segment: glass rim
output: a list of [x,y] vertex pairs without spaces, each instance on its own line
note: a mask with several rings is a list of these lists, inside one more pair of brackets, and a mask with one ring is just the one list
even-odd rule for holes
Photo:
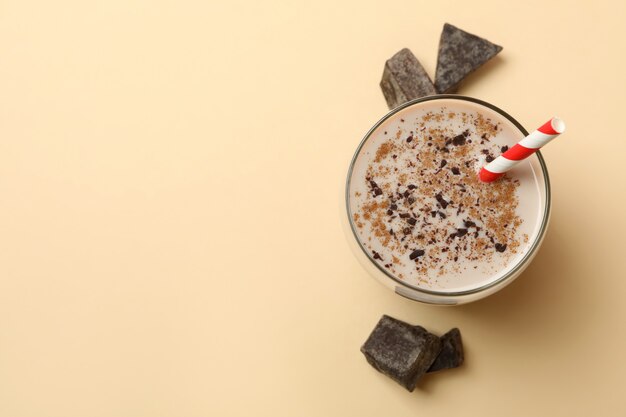
[[420,293],[431,296],[450,297],[457,297],[479,293],[501,284],[516,276],[519,271],[524,268],[527,262],[531,259],[541,243],[546,232],[551,208],[551,190],[547,167],[539,150],[535,152],[539,162],[544,179],[545,195],[545,205],[541,219],[539,231],[526,254],[520,259],[514,267],[501,277],[484,285],[468,290],[450,292],[429,290],[409,284],[399,279],[380,266],[365,249],[358,235],[350,207],[350,188],[352,175],[355,164],[360,152],[367,141],[376,129],[387,120],[402,110],[415,104],[430,101],[445,99],[468,101],[488,108],[498,113],[509,121],[526,136],[530,133],[515,119],[508,113],[496,106],[482,100],[472,97],[454,94],[437,94],[409,101],[391,110],[369,129],[359,144],[350,163],[346,180],[345,201],[349,224],[353,235],[357,242],[359,247],[371,263],[388,278],[401,286]]

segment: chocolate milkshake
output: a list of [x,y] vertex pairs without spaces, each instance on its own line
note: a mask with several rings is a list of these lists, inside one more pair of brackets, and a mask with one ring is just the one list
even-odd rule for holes
[[514,123],[495,110],[476,102],[457,98],[426,99],[399,110],[382,121],[369,133],[355,156],[347,187],[348,209],[352,229],[361,249],[383,274],[408,288],[437,293],[469,293],[489,287],[523,267],[542,237],[547,215],[543,173],[538,172],[538,161],[523,163],[496,182],[488,184],[479,181],[477,173],[480,168],[518,141],[525,134]]

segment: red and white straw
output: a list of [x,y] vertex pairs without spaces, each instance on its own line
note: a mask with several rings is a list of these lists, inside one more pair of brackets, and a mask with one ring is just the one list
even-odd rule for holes
[[539,149],[545,145],[565,131],[565,124],[561,119],[554,117],[536,130],[528,135],[515,145],[481,169],[479,173],[480,180],[484,182],[492,182],[499,178],[521,161],[533,154]]

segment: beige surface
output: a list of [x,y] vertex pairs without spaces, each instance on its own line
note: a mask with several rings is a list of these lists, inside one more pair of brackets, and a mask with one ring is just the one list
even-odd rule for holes
[[[518,2],[506,8],[498,2],[310,2],[309,6],[282,2],[0,1],[0,417],[93,416],[502,416],[624,416],[626,286],[623,248],[625,188],[623,126],[625,10],[623,2]],[[433,308],[402,299],[369,278],[352,257],[340,228],[340,190],[350,156],[365,131],[387,110],[378,86],[384,60],[402,47],[410,47],[433,75],[440,29],[445,20],[504,45],[503,54],[468,82],[462,92],[501,105],[530,129],[554,113],[568,121],[568,133],[545,150],[554,189],[553,220],[541,253],[520,280],[488,300],[457,308]],[[439,332],[460,326],[467,349],[467,364],[461,369],[430,377],[412,395],[368,366],[359,352],[359,347],[383,312]]]

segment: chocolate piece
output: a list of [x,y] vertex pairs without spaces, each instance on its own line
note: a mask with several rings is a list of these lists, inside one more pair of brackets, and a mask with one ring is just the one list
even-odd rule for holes
[[460,171],[458,167],[452,167],[451,170],[454,175],[460,175]]
[[424,255],[426,251],[419,249],[418,250],[414,250],[409,256],[410,261],[411,260],[414,260],[419,257]]
[[423,67],[409,49],[405,48],[394,55],[391,59],[387,60],[380,85],[390,110],[408,101],[428,95],[432,95],[436,93],[435,88],[432,82]]
[[442,343],[440,339],[419,326],[414,326],[388,316],[384,314],[361,348],[361,352],[365,355],[366,360],[378,371],[390,377],[408,390],[413,392],[419,378],[430,368],[441,349]]
[[449,203],[442,197],[441,193],[437,193],[435,197],[436,199],[443,209],[447,209],[446,208]]
[[459,134],[453,138],[452,143],[456,146],[460,146],[465,144],[466,142],[466,136],[462,134]]
[[434,372],[439,370],[455,368],[461,365],[464,361],[464,354],[461,336],[460,332],[458,328],[453,328],[441,337],[442,347],[441,351],[427,372]]
[[472,227],[476,227],[476,223],[470,220],[465,220],[464,223],[464,225],[468,228]]
[[507,246],[507,244],[504,244],[496,243],[495,246],[496,251],[500,252],[504,252],[506,250]]
[[450,24],[446,23],[441,34],[439,45],[438,59],[435,78],[435,87],[437,92],[442,93],[453,93],[457,91],[459,85],[463,79],[501,51],[502,47],[477,36],[464,31]]

